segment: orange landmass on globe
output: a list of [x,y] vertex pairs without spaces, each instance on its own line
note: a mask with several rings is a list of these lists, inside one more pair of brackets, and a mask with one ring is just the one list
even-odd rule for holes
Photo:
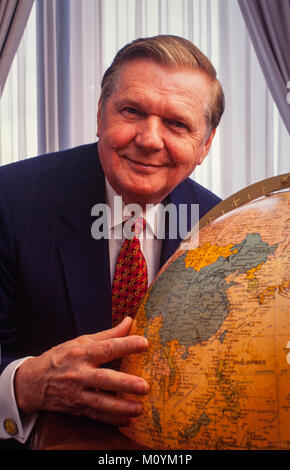
[[277,293],[282,294],[287,290],[290,288],[290,280],[285,280],[279,285],[268,286],[265,290],[258,294],[259,303],[262,304],[264,303],[266,297],[270,297],[274,296],[275,292],[279,292]]
[[256,277],[256,271],[260,269],[262,265],[262,263],[257,266],[252,268],[246,272],[247,276],[246,274],[246,279],[252,280],[253,279]]
[[231,243],[225,246],[220,246],[206,242],[205,244],[193,250],[189,250],[186,255],[185,264],[186,268],[193,268],[197,271],[199,271],[204,267],[213,264],[220,256],[224,257],[228,257],[237,252],[237,250],[232,251],[233,245],[235,244]]

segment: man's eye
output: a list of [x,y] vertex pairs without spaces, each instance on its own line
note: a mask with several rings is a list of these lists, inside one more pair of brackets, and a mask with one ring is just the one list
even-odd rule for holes
[[169,121],[169,124],[176,128],[181,129],[188,129],[188,127],[185,123],[178,121]]
[[135,108],[129,107],[125,107],[123,111],[124,111],[130,114],[138,114],[138,112]]

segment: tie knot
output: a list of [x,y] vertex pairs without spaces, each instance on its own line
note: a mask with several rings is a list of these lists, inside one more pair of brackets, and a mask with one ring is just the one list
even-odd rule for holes
[[134,232],[135,238],[139,238],[141,233],[145,228],[146,226],[146,222],[144,218],[142,217],[138,217],[135,222],[132,226],[132,231]]

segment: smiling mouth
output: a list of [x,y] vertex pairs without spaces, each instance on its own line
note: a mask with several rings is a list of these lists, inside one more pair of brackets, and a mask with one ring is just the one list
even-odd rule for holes
[[131,158],[126,155],[122,155],[121,157],[127,160],[134,165],[144,168],[150,168],[155,169],[160,168],[166,165],[163,164],[151,164],[147,162],[143,162],[136,160],[135,160]]

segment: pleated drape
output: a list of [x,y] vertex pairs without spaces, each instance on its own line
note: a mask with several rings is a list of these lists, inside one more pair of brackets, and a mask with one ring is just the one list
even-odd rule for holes
[[0,98],[4,87],[11,65],[19,44],[31,10],[34,0],[0,0]]

